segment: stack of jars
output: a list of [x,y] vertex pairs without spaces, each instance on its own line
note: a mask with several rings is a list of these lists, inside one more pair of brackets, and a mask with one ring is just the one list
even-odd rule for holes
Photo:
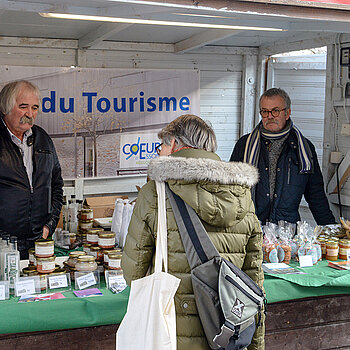
[[31,248],[28,250],[29,256],[29,265],[26,269],[25,267],[22,272],[24,276],[31,276],[38,275],[40,278],[40,284],[41,290],[45,290],[47,283],[47,275],[54,274],[58,274],[65,273],[65,271],[55,264],[54,245],[54,241],[50,239],[40,239],[35,242],[35,248]]
[[102,230],[104,229],[99,229],[95,228],[96,229],[89,229],[87,232],[87,243],[83,245],[83,250],[88,254],[94,256],[97,263],[99,272],[104,273],[104,265],[108,259],[108,253],[115,250],[115,232],[109,232]]
[[350,240],[348,239],[339,239],[338,237],[332,236],[328,236],[320,235],[318,238],[318,242],[320,243],[322,250],[322,256],[331,261],[335,261],[339,259],[347,260],[347,255],[349,251],[350,253]]
[[78,216],[79,219],[78,224],[78,234],[80,239],[84,244],[86,241],[86,236],[88,232],[88,230],[92,229],[93,225],[93,209],[87,208],[83,208],[79,211]]

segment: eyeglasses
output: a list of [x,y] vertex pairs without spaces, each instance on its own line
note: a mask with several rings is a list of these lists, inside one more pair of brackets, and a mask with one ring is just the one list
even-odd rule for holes
[[156,150],[157,155],[160,155],[160,153],[162,149],[163,143],[161,143],[155,147],[155,152]]
[[284,112],[287,108],[282,109],[276,108],[275,108],[271,110],[263,109],[260,110],[260,115],[261,113],[262,118],[268,118],[270,112],[273,117],[278,117],[283,110]]

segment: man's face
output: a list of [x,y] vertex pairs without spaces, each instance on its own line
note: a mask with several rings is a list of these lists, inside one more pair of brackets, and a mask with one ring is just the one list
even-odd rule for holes
[[33,126],[36,117],[39,109],[39,99],[37,95],[27,88],[23,87],[23,88],[19,90],[14,108],[10,112],[10,113],[4,116],[4,120],[7,126],[12,133],[20,139],[23,140],[23,134]]
[[264,111],[274,111],[274,114],[277,115],[279,110],[280,112],[278,116],[273,116],[271,112],[269,112],[266,117],[262,117],[262,121],[264,128],[272,132],[278,132],[282,130],[285,126],[287,121],[290,117],[291,109],[285,109],[285,102],[283,98],[279,96],[274,96],[272,97],[263,97],[260,104],[260,112]]

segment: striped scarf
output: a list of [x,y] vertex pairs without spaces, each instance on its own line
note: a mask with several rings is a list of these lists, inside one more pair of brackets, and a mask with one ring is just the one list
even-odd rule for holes
[[263,128],[262,121],[256,127],[249,135],[246,142],[243,160],[245,162],[257,166],[259,158],[260,152],[260,142],[261,134],[265,138],[270,140],[274,140],[279,139],[291,132],[295,133],[298,143],[299,172],[300,174],[313,173],[313,160],[312,153],[309,146],[307,141],[300,131],[297,127],[293,125],[293,123],[290,118],[287,122],[287,126],[281,131],[277,133],[270,132]]

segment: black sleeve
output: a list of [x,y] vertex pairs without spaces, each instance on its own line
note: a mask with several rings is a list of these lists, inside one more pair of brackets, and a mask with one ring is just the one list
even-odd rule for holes
[[230,161],[243,161],[244,152],[245,148],[246,141],[248,137],[248,134],[240,138],[235,145],[232,153],[230,159]]
[[310,209],[317,224],[320,225],[332,224],[336,223],[335,219],[330,209],[327,197],[326,196],[324,188],[324,184],[322,175],[318,161],[314,145],[309,141],[309,145],[312,152],[314,164],[314,172],[309,177],[308,183],[307,183],[304,195],[305,198],[308,203]]

